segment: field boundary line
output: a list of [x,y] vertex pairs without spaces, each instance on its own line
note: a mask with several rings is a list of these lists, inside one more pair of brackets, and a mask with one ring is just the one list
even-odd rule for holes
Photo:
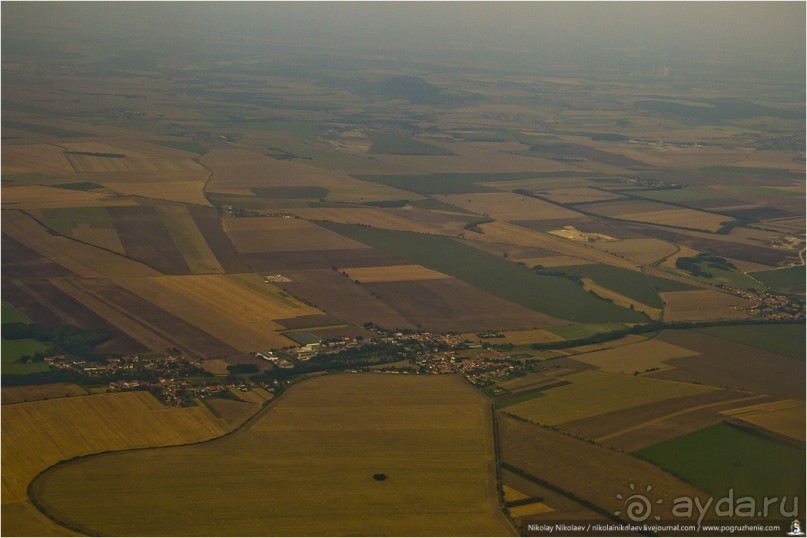
[[662,421],[692,412],[717,406],[731,404],[768,397],[765,395],[755,395],[749,397],[704,404],[668,414],[643,422],[622,430],[594,439],[597,443],[620,436]]

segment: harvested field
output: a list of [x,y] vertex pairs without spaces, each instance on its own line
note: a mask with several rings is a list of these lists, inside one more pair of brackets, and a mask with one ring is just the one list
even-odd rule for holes
[[722,215],[718,215],[686,209],[669,209],[669,210],[635,213],[619,214],[618,218],[625,220],[679,227],[691,228],[713,232],[719,230],[724,224],[732,221],[734,219]]
[[[649,463],[626,454],[607,449],[509,416],[503,411],[497,414],[502,462],[516,469],[504,467],[511,471],[520,470],[524,473],[537,477],[596,506],[610,514],[621,513],[625,510],[624,500],[617,497],[618,493],[625,496],[630,494],[630,483],[642,487],[651,483],[655,498],[673,499],[680,496],[705,497],[700,491]],[[671,503],[665,503],[654,508],[654,515],[670,517]]]
[[6,387],[1,388],[3,405],[24,402],[30,402],[51,399],[85,395],[86,391],[77,385],[65,383],[55,383],[52,384]]
[[569,256],[631,269],[638,270],[637,265],[612,255],[598,251],[585,245],[571,241],[504,222],[495,222],[479,226],[485,233],[481,235],[474,235],[473,239],[480,241],[502,243],[528,247],[536,247],[551,250]]
[[655,339],[651,339],[626,346],[605,350],[575,355],[575,359],[596,367],[604,371],[627,374],[642,373],[652,369],[666,369],[670,367],[664,361],[675,358],[695,356],[699,353]]
[[104,311],[99,312],[63,290],[67,281],[62,279],[47,280],[43,279],[15,279],[3,278],[3,292],[5,298],[13,302],[35,322],[44,325],[72,325],[84,328],[96,328],[104,330],[110,335],[110,339],[97,347],[100,352],[115,353],[133,353],[145,351],[149,348],[130,335],[130,327],[120,328],[106,316]]
[[571,188],[561,188],[538,192],[537,194],[554,202],[562,204],[571,204],[610,200],[622,198],[619,194],[589,187],[573,187]]
[[672,398],[709,392],[716,389],[686,383],[674,382],[659,383],[660,379],[630,376],[599,371],[585,371],[563,377],[572,384],[553,389],[540,398],[521,403],[508,408],[509,413],[540,424],[556,425],[597,415],[608,412],[653,402],[658,402]]
[[[104,455],[58,467],[36,482],[35,494],[49,512],[93,533],[162,535],[183,534],[249,535],[271,533],[281,535],[440,535],[451,534],[495,536],[514,533],[498,509],[489,401],[455,376],[389,376],[371,375],[321,376],[294,386],[245,428],[223,439],[201,445]],[[189,512],[176,503],[175,488],[185,491],[181,505],[197,507]],[[373,480],[373,474],[386,474],[386,480]],[[213,480],[218,488],[203,487]],[[221,497],[222,489],[232,494]]]
[[289,270],[285,274],[291,279],[291,283],[284,283],[280,286],[295,296],[304,298],[310,303],[327,312],[336,319],[359,325],[371,321],[383,327],[415,329],[411,322],[385,302],[374,297],[366,286],[361,286],[337,272],[327,269],[301,270]]
[[366,288],[411,322],[428,330],[443,332],[468,330],[473,331],[493,329],[512,329],[557,326],[565,322],[513,303],[472,286],[458,279],[450,277],[442,279],[400,282],[368,283],[362,282],[361,287]]
[[[213,421],[199,408],[165,408],[148,392],[129,392],[22,403],[3,406],[2,436],[3,477],[3,514],[2,531],[4,535],[18,535],[18,525],[31,523],[29,514],[38,513],[40,520],[48,521],[29,504],[26,489],[30,481],[40,472],[60,461],[81,455],[103,451],[194,442],[220,435],[225,431],[224,424]],[[6,508],[13,503],[14,509],[21,511],[20,517],[6,517]],[[54,524],[49,522],[46,527],[52,529]]]
[[3,211],[3,231],[34,251],[81,276],[95,277],[102,276],[149,276],[159,274],[155,270],[145,265],[110,252],[66,238],[52,235],[36,221],[23,213],[16,211]]
[[201,366],[204,370],[209,372],[215,375],[221,376],[225,376],[229,375],[229,370],[226,368],[231,364],[221,359],[209,359],[202,361]]
[[318,221],[327,221],[346,224],[357,224],[382,229],[399,230],[422,233],[455,236],[463,232],[466,222],[410,206],[399,208],[312,208],[290,209],[295,214],[306,219]]
[[486,215],[498,220],[509,221],[540,220],[549,219],[568,219],[573,224],[573,220],[582,216],[577,212],[537,199],[513,193],[478,193],[474,194],[461,194],[449,195],[441,199],[451,204],[481,215]]
[[[295,345],[291,341],[273,331],[284,328],[273,320],[320,312],[294,300],[257,293],[248,286],[222,275],[195,275],[179,277],[162,277],[143,279],[123,279],[115,283],[239,351],[246,352]],[[266,284],[267,292],[272,285]]]
[[146,198],[207,206],[211,204],[204,195],[204,177],[197,180],[163,181],[126,181],[104,182],[103,179],[98,179],[109,189],[128,196],[138,196]]
[[745,310],[750,306],[749,301],[743,298],[712,290],[694,290],[690,291],[663,292],[659,294],[664,305],[664,320],[668,322],[685,321],[723,320],[746,319],[752,316]]
[[663,331],[657,338],[667,342],[700,352],[701,356],[672,359],[667,361],[674,369],[652,374],[653,378],[678,380],[772,395],[781,398],[805,399],[805,362],[727,341],[694,331]]
[[248,254],[266,252],[292,252],[334,250],[359,249],[368,247],[362,244],[330,231],[305,220],[274,217],[256,218],[229,218],[221,220],[226,232],[231,239],[237,251],[243,254]]
[[35,172],[52,176],[73,176],[75,172],[65,157],[63,149],[57,146],[46,144],[4,145],[3,152],[2,172],[4,176],[8,175],[30,173]]
[[541,343],[558,341],[562,341],[562,338],[546,330],[540,329],[531,329],[533,330],[511,331],[505,332],[505,338],[492,340],[495,343],[509,343],[515,345],[525,345],[535,343]]
[[397,266],[367,267],[341,268],[339,269],[346,272],[351,279],[360,281],[362,283],[395,282],[408,281],[434,280],[452,278],[448,275],[427,268],[420,265],[399,265]]
[[134,172],[147,173],[151,172],[164,173],[181,173],[196,172],[200,167],[197,163],[190,159],[160,158],[112,157],[83,155],[76,153],[66,153],[66,158],[75,171],[80,174],[112,173],[119,172]]
[[138,206],[127,208],[109,208],[108,210],[127,255],[145,263],[166,274],[188,274],[192,272],[156,208],[147,206]]
[[217,417],[224,420],[228,424],[235,426],[240,425],[257,412],[261,407],[257,404],[244,401],[239,401],[222,398],[206,398],[203,402],[213,413]]
[[181,206],[158,206],[156,210],[166,226],[175,244],[191,270],[194,274],[223,273],[224,271],[197,226],[187,207]]
[[[169,347],[177,347],[196,356],[201,357],[236,354],[236,350],[201,330],[153,304],[106,280],[94,279],[62,279],[53,281],[60,290],[72,297],[84,307],[90,309],[97,316],[104,320],[104,326],[111,326],[114,330],[113,334],[121,333],[138,342],[137,349],[144,348],[156,351],[162,351]],[[124,348],[123,352],[130,352]]]
[[529,497],[543,498],[545,504],[553,509],[553,511],[529,516],[522,518],[515,518],[522,527],[526,521],[542,523],[543,522],[579,520],[594,521],[603,521],[607,519],[602,515],[589,509],[565,496],[508,470],[504,468],[501,473],[504,488],[508,488],[512,485]]
[[601,242],[594,242],[593,247],[615,255],[622,256],[638,264],[644,265],[653,263],[676,252],[677,248],[674,244],[658,239],[649,238],[647,239],[627,239],[605,243]]
[[32,209],[113,206],[132,206],[136,204],[135,200],[113,196],[109,193],[104,192],[67,189],[49,186],[30,185],[32,186],[23,186],[3,187],[2,209]]
[[302,270],[329,269],[349,266],[353,267],[364,266],[401,265],[405,261],[378,250],[362,246],[362,248],[342,250],[287,251],[265,252],[242,255],[243,260],[254,271],[269,274],[281,273],[285,275],[287,271]]
[[216,258],[226,273],[245,273],[251,270],[241,259],[233,246],[232,242],[223,229],[222,222],[216,209],[200,207],[190,207],[188,209],[198,229]]
[[583,438],[593,440],[605,446],[609,446],[629,452],[721,422],[726,418],[721,415],[720,411],[748,403],[761,401],[769,397],[739,391],[718,390],[700,394],[669,399],[661,402],[654,402],[561,424],[556,426],[561,430]]
[[[63,266],[54,262],[23,244],[7,234],[2,232],[2,268],[6,277],[12,276],[37,277],[67,276],[73,273]],[[3,218],[8,214],[4,211]]]
[[788,399],[726,410],[721,412],[722,414],[779,434],[804,442],[805,438],[805,401]]
[[247,150],[235,149],[213,149],[198,160],[214,172],[206,188],[207,192],[237,192],[237,189],[248,189],[266,187],[289,187],[314,186],[329,190],[328,201],[356,202],[411,199],[411,193],[386,186],[358,180],[348,176],[296,162],[280,160]]

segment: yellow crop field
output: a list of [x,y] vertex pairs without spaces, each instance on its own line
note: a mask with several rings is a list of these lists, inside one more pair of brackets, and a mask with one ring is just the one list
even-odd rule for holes
[[616,215],[618,218],[633,221],[701,229],[713,232],[721,228],[722,223],[733,221],[731,217],[687,209],[671,209],[667,210],[642,212],[638,213],[627,213]]
[[582,278],[581,281],[585,290],[589,291],[618,305],[627,308],[646,314],[651,320],[660,320],[662,315],[662,310],[648,306],[633,299],[601,286],[589,278]]
[[238,251],[243,253],[290,251],[333,250],[369,248],[363,244],[340,235],[302,219],[296,219],[276,217],[262,217],[245,219],[231,218],[222,220],[224,228]]
[[510,508],[507,509],[511,515],[519,518],[532,515],[554,512],[554,509],[542,502],[537,502]]
[[496,536],[515,534],[498,507],[491,411],[488,399],[456,376],[399,376],[376,374],[318,376],[294,385],[244,428],[220,439],[198,445],[104,455],[73,462],[53,469],[34,484],[34,495],[51,515],[94,534],[123,535],[323,535]]
[[2,174],[7,175],[29,173],[39,173],[54,176],[73,176],[75,172],[65,157],[63,149],[57,146],[46,144],[8,145],[4,144],[3,151]]
[[579,361],[595,366],[604,371],[628,374],[632,374],[637,371],[642,373],[649,369],[664,369],[671,368],[663,362],[675,358],[695,356],[700,354],[691,350],[655,339],[649,339],[641,342],[615,348],[577,355],[573,358]]
[[7,404],[48,399],[85,395],[86,391],[77,385],[64,383],[51,384],[23,386],[12,386],[0,388],[2,395],[2,404]]
[[529,495],[525,494],[520,491],[513,488],[507,485],[502,485],[504,496],[506,502],[510,502],[525,499],[529,497]]
[[346,272],[351,279],[359,281],[363,283],[384,282],[414,281],[429,280],[452,278],[452,277],[431,269],[418,265],[400,265],[396,266],[366,267],[340,269]]
[[[273,320],[322,313],[317,309],[291,299],[257,292],[249,286],[223,275],[193,275],[189,276],[169,276],[149,278],[121,279],[116,283],[226,343],[236,349],[247,352],[295,345],[293,341],[273,331],[286,329]],[[264,284],[266,291],[279,289],[270,284]]]
[[81,276],[92,277],[104,276],[115,277],[159,275],[157,271],[143,264],[116,254],[60,236],[51,235],[47,230],[29,216],[19,211],[3,211],[3,232],[8,234],[33,250]]
[[134,200],[117,197],[109,193],[85,191],[35,185],[23,186],[3,187],[2,208],[21,209],[36,209],[74,207],[119,206],[137,205]]
[[541,397],[508,407],[506,412],[537,423],[549,425],[556,425],[613,411],[673,398],[709,392],[717,389],[698,385],[598,371],[584,371],[563,377],[572,384],[551,389]]
[[550,256],[535,258],[523,258],[516,260],[524,263],[529,267],[533,267],[537,265],[544,267],[552,267],[576,265],[588,264],[591,261],[569,256],[557,255],[559,256]]
[[650,264],[675,253],[677,249],[676,245],[659,239],[651,238],[644,238],[642,239],[628,239],[606,242],[594,242],[592,246],[603,251],[625,257],[634,262],[640,264]]
[[805,442],[805,401],[790,399],[765,403],[722,411],[723,414],[800,441]]
[[409,206],[402,208],[297,208],[289,210],[298,216],[307,219],[329,221],[348,224],[359,224],[386,229],[455,236],[463,232],[467,222],[453,220],[447,216],[436,214],[428,211]]
[[201,233],[186,206],[158,206],[157,210],[161,217],[180,252],[191,270],[196,274],[215,273],[221,273],[225,272]]
[[541,200],[512,193],[475,193],[471,194],[459,194],[449,195],[440,199],[450,204],[481,214],[488,215],[495,219],[507,221],[518,221],[567,219],[571,220],[581,218],[582,214]]
[[198,160],[213,171],[207,190],[211,192],[239,192],[232,189],[249,189],[257,187],[285,187],[318,186],[329,190],[328,201],[360,202],[367,201],[414,199],[420,197],[412,193],[383,185],[361,181],[349,176],[313,167],[305,164],[289,161],[274,159],[263,154],[241,149],[213,149]]
[[750,315],[746,309],[750,305],[749,301],[743,298],[712,290],[690,290],[692,291],[663,292],[659,294],[664,305],[664,320],[669,322],[682,321],[693,321],[729,319],[748,319]]
[[178,444],[213,438],[224,433],[225,423],[212,421],[200,408],[169,409],[162,406],[151,394],[144,392],[131,392],[86,396],[4,405],[2,427],[2,457],[3,461],[2,492],[3,512],[2,529],[3,535],[19,535],[27,528],[28,532],[53,534],[54,524],[50,523],[29,504],[26,490],[29,483],[38,473],[60,461],[81,455],[111,450]]

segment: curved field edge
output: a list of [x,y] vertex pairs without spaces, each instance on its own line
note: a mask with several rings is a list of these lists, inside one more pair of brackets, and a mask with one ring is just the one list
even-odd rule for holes
[[[169,447],[158,453],[150,448],[114,451],[75,458],[43,470],[29,486],[30,497],[52,520],[86,534],[173,534],[177,526],[192,536],[222,524],[222,513],[229,522],[224,534],[266,534],[266,523],[280,535],[306,535],[324,525],[363,536],[406,528],[414,535],[432,535],[435,529],[448,532],[457,525],[465,525],[467,534],[506,535],[514,532],[499,504],[492,412],[488,398],[457,376],[416,376],[348,375],[322,375],[298,384],[242,424],[239,428],[215,439]],[[170,506],[162,510],[170,495],[163,482],[178,462],[181,467],[169,481],[197,494],[185,501],[196,507],[212,504],[199,514],[210,514],[209,521],[177,522]],[[126,499],[147,499],[139,509],[130,503],[130,510],[140,510],[122,521],[115,519],[116,496],[125,490]],[[107,513],[94,502],[91,518],[73,510],[93,497],[103,497],[97,501],[110,505]],[[314,496],[334,497],[348,507],[332,507],[332,502],[316,504]],[[186,481],[220,485],[208,498],[209,487],[190,488]],[[368,479],[378,469],[389,473],[389,480],[378,482]],[[84,496],[70,477],[77,471],[85,481]],[[248,490],[256,486],[263,495],[238,495],[238,488]],[[248,474],[233,473],[228,461],[250,470]],[[366,399],[384,399],[389,405],[366,406]],[[348,402],[340,406],[322,404],[346,398]],[[156,502],[161,509],[154,513],[147,507]],[[59,493],[65,484],[74,495]],[[53,505],[47,494],[60,501],[61,506]],[[54,482],[47,481],[61,471],[62,475]],[[447,426],[444,421],[448,415],[453,419]],[[90,466],[70,470],[81,463]],[[353,494],[345,496],[344,486]],[[379,497],[379,488],[388,494]],[[422,512],[433,516],[423,519]]]
[[[33,493],[32,486],[44,474],[61,465],[91,457],[118,452],[137,451],[208,442],[231,434],[244,426],[272,400],[268,400],[260,406],[256,405],[255,413],[238,424],[228,425],[204,407],[183,409],[197,410],[198,420],[208,420],[209,432],[215,428],[223,434],[188,442],[158,442],[145,446],[104,448],[87,452],[65,457],[41,469],[25,484],[18,484],[16,488],[8,476],[8,460],[11,442],[8,435],[4,431],[3,458],[7,468],[4,474],[3,535],[61,535],[67,530],[83,534],[89,534],[83,530],[59,520],[42,507]],[[141,430],[143,423],[133,426],[132,430],[140,431],[141,439],[135,440],[148,443],[152,441],[142,437],[167,435],[182,436],[178,424],[174,431],[158,431],[171,423],[169,415],[174,409],[166,408],[149,394],[133,392],[83,396],[68,399],[73,406],[78,402],[86,404],[88,399],[116,397],[146,399],[143,403],[162,415],[159,422],[153,417],[144,418],[147,423],[151,419],[151,431],[145,434]],[[18,406],[22,406],[63,404],[66,398],[57,398],[48,400],[25,402],[3,405],[4,410]],[[90,432],[94,425],[88,424],[82,432],[87,435],[97,435],[97,431]],[[122,429],[132,425],[122,417],[119,425]],[[14,518],[18,516],[33,516],[33,520],[20,521]],[[14,511],[13,517],[6,518],[7,510]],[[37,447],[28,447],[28,449],[38,453]],[[29,532],[17,532],[28,527]],[[135,412],[143,412],[142,407]]]

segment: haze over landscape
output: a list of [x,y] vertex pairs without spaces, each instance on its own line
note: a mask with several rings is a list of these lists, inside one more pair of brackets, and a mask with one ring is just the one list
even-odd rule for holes
[[805,511],[805,2],[3,2],[2,20],[2,534],[6,536],[413,536],[614,535],[617,524],[681,524],[684,535],[784,535]]

